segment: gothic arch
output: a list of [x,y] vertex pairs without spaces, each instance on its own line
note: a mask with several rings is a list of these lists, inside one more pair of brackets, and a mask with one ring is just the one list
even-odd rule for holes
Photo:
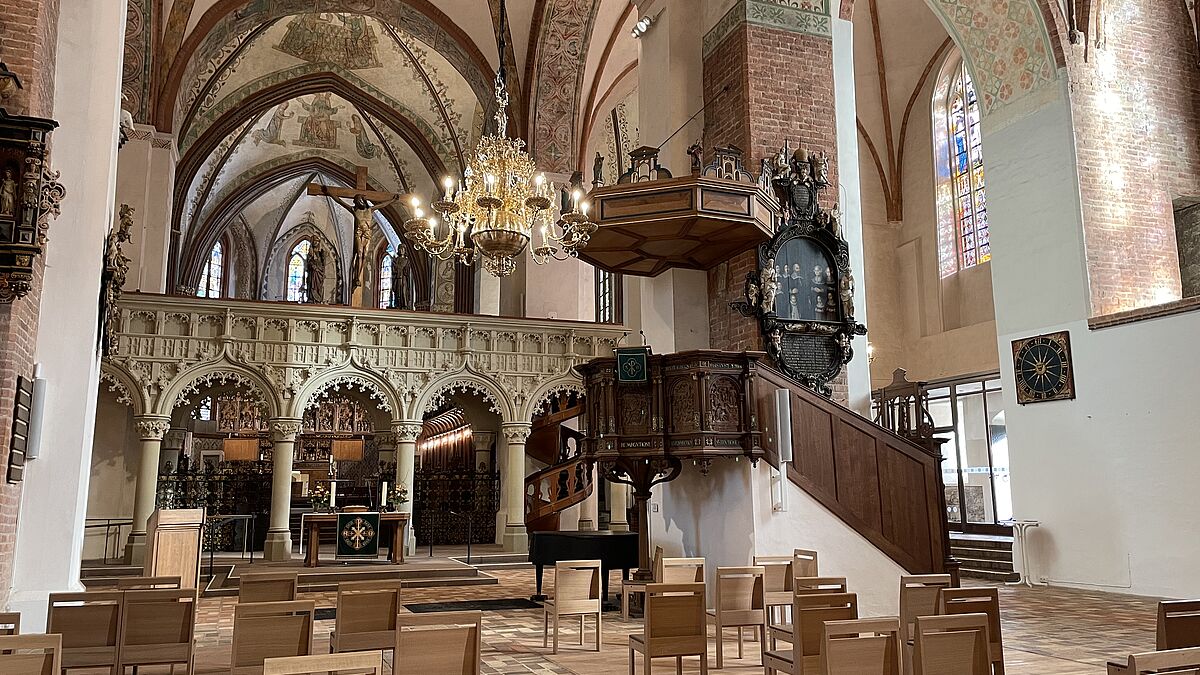
[[571,392],[579,394],[581,397],[586,395],[586,391],[579,376],[572,369],[566,375],[553,379],[539,387],[528,400],[524,406],[521,415],[521,420],[531,420],[537,415],[543,412],[545,406],[555,394]]
[[[328,0],[305,0],[289,2],[258,2],[255,8],[247,7],[251,0],[219,0],[205,12],[180,46],[166,74],[163,85],[155,100],[154,122],[157,128],[166,132],[173,131],[178,96],[190,67],[204,62],[225,46],[229,39],[258,25],[290,15],[319,11],[337,11]],[[491,85],[494,73],[482,51],[465,32],[438,8],[436,0],[376,0],[370,3],[359,2],[347,10],[374,17],[392,25],[403,26],[405,31],[438,51],[467,81],[485,109],[490,111]]]
[[201,386],[224,383],[232,383],[246,386],[251,392],[262,400],[267,409],[266,414],[268,418],[278,417],[283,407],[276,394],[275,389],[263,375],[254,368],[233,362],[223,355],[218,361],[198,365],[184,371],[175,377],[171,382],[160,394],[153,408],[155,414],[169,417],[177,406],[186,402],[189,396],[196,394]]
[[426,413],[431,412],[444,403],[447,397],[455,392],[471,392],[479,394],[491,407],[492,411],[500,417],[502,422],[510,422],[519,421],[515,415],[510,398],[503,394],[504,389],[488,376],[473,372],[464,367],[456,372],[444,375],[430,382],[421,392],[417,398],[417,403],[410,416],[411,419],[421,419]]
[[283,290],[287,288],[286,276],[288,259],[295,245],[305,238],[319,241],[332,258],[335,266],[335,284],[333,296],[327,299],[327,304],[342,304],[344,297],[344,268],[341,251],[334,241],[330,240],[312,221],[305,220],[281,235],[277,236],[265,260],[259,278],[257,299],[272,300],[270,295],[273,290],[269,285],[272,280],[284,279]]
[[351,358],[342,364],[325,370],[313,376],[302,386],[293,400],[292,416],[299,418],[313,404],[324,394],[337,387],[343,386],[358,389],[379,403],[379,407],[395,416],[402,408],[399,397],[387,379],[365,368]]
[[145,391],[137,384],[135,379],[120,366],[107,360],[102,360],[100,370],[100,387],[107,387],[109,391],[117,394],[117,401],[131,406],[133,415],[137,416],[145,414],[149,407],[145,397]]

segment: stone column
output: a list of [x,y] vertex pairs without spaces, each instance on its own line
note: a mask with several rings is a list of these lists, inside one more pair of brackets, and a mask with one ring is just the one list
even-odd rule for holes
[[578,531],[594,531],[598,530],[599,516],[599,491],[603,487],[598,481],[599,477],[597,467],[593,464],[590,472],[593,486],[592,492],[585,499],[580,505],[580,517],[578,523]]
[[626,532],[630,531],[627,515],[628,511],[628,486],[622,483],[609,482],[609,497],[610,521],[609,530],[615,532]]
[[497,432],[483,432],[473,431],[472,436],[475,452],[474,470],[479,470],[480,466],[489,471],[494,470],[491,449],[497,437]]
[[501,488],[503,511],[506,517],[503,538],[504,550],[508,552],[523,552],[528,550],[528,539],[524,524],[525,501],[525,444],[531,432],[531,424],[527,422],[501,424],[501,429],[506,441],[504,462],[506,469]]
[[410,514],[410,519],[406,544],[406,552],[412,553],[416,547],[415,524],[412,518],[415,494],[414,489],[416,446],[416,441],[423,429],[423,422],[415,420],[393,421],[392,430],[396,438],[396,485],[403,485],[407,491],[409,501],[400,505],[399,510]]
[[157,487],[162,444],[163,439],[170,427],[170,419],[162,416],[143,416],[135,418],[135,425],[140,438],[141,450],[135,490],[133,521],[125,553],[126,563],[132,565],[139,565],[143,563],[146,543],[147,523],[155,508]]
[[[296,438],[302,427],[302,419],[278,418],[270,420],[273,445],[273,460],[271,506],[268,531],[264,549],[264,558],[270,561],[286,561],[291,559],[292,547],[290,528],[291,494],[291,479],[294,457],[294,449]],[[309,542],[309,545],[319,545],[319,542]]]

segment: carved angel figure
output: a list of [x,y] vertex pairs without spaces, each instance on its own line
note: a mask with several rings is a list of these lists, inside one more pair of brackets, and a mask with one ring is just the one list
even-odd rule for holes
[[765,312],[775,312],[775,301],[780,287],[778,275],[775,265],[774,258],[767,260],[767,264],[762,274],[762,310]]
[[829,186],[829,162],[827,154],[822,150],[818,153],[810,154],[809,159],[811,166],[811,171],[816,184],[821,187]]
[[839,284],[839,294],[844,315],[847,320],[853,319],[855,310],[853,294],[854,294],[854,284],[852,275],[848,272],[841,277]]

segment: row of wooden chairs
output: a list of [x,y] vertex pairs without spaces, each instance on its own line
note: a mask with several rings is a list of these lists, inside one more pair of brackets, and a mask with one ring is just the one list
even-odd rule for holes
[[50,594],[48,602],[47,633],[61,635],[61,668],[108,668],[113,673],[123,673],[126,667],[184,664],[189,675],[194,672],[194,635],[197,598],[197,589],[162,588],[111,590]]
[[1107,665],[1108,675],[1125,675],[1138,674],[1164,668],[1200,667],[1200,600],[1161,601],[1158,606],[1156,633],[1156,651],[1129,655],[1125,662],[1110,661]]

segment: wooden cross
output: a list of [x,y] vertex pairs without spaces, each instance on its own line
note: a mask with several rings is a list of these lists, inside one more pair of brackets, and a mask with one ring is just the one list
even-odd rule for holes
[[349,199],[353,200],[357,195],[373,203],[387,202],[397,199],[404,199],[409,195],[399,195],[394,193],[370,190],[368,184],[368,167],[356,166],[355,184],[353,188],[330,187],[319,183],[310,183],[307,187],[307,194]]

